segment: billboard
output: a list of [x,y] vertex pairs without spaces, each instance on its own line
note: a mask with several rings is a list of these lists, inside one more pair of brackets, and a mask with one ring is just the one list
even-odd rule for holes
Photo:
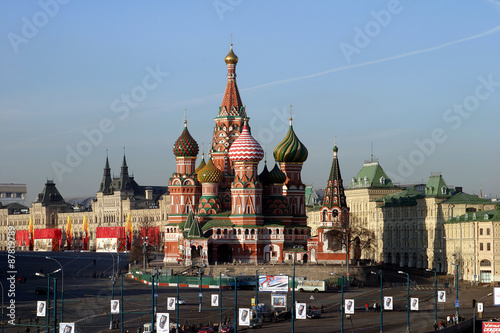
[[306,319],[306,303],[296,303],[296,318],[299,319]]
[[37,316],[40,317],[45,317],[46,315],[46,301],[37,301]]
[[345,302],[345,313],[348,314],[354,314],[355,307],[354,303],[354,299],[346,299]]
[[259,276],[259,291],[263,292],[267,291],[272,292],[288,292],[288,276],[279,275],[277,276],[271,275],[267,275],[265,276]]
[[494,293],[493,298],[494,296],[493,303],[496,306],[500,306],[500,287],[494,287]]
[[118,300],[111,300],[111,312],[112,314],[116,314],[120,313],[120,309],[119,305],[120,301]]
[[384,302],[383,309],[386,310],[393,310],[393,297],[389,297],[384,297]]
[[438,291],[438,302],[446,302],[446,291],[443,290],[441,291],[442,290]]
[[169,333],[170,331],[169,313],[157,313],[156,316],[156,332],[161,333]]
[[411,298],[410,303],[410,310],[414,311],[418,311],[419,309],[419,298]]
[[75,331],[75,323],[62,323],[62,321],[59,325],[59,333],[74,333]]
[[272,295],[271,303],[273,307],[286,307],[287,305],[286,299],[286,295],[281,295],[275,294],[277,295]]
[[482,332],[491,332],[500,333],[500,322],[483,322],[482,325]]

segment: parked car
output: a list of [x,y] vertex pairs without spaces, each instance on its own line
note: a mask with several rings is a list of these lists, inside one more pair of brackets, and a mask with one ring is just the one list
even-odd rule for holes
[[221,326],[221,328],[220,333],[234,333],[234,327],[228,325],[225,325]]
[[306,317],[309,319],[316,319],[321,317],[321,315],[320,311],[316,310],[308,310],[306,314]]
[[[47,289],[48,291],[47,287],[39,287],[35,289],[35,294],[42,295],[47,295]],[[49,295],[53,295],[53,290],[51,289],[49,289]]]
[[198,329],[198,333],[214,333],[214,329],[211,327],[203,327]]

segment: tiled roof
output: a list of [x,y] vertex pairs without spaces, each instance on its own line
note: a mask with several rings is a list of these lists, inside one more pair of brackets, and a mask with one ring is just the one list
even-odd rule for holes
[[190,134],[187,128],[186,121],[185,126],[183,131],[180,136],[174,144],[173,149],[174,155],[178,157],[196,157],[198,153],[199,149],[198,144]]
[[463,192],[459,192],[443,202],[445,204],[493,204],[490,200],[479,198],[477,195],[469,194]]

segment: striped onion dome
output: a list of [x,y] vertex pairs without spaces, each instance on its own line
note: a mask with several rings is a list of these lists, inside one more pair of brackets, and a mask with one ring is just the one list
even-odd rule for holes
[[274,151],[274,157],[277,162],[303,162],[307,159],[308,155],[308,150],[301,142],[296,135],[293,129],[290,118],[290,126],[288,132],[285,137],[276,147]]
[[221,182],[223,178],[223,174],[213,163],[211,158],[209,158],[207,163],[198,173],[198,180],[202,183],[217,183]]
[[267,180],[269,184],[281,184],[285,182],[287,178],[285,174],[283,173],[278,165],[279,164],[275,164],[274,168],[270,171],[267,177]]
[[173,147],[173,152],[176,157],[196,157],[199,151],[199,147],[197,143],[194,139],[190,134],[187,128],[187,120],[184,123],[184,129],[182,133],[175,143]]
[[252,161],[257,162],[263,159],[264,155],[264,151],[258,142],[254,139],[250,133],[248,126],[245,121],[242,131],[240,135],[232,144],[229,150],[229,158],[233,161]]
[[204,157],[204,153],[202,156],[202,159],[199,165],[195,170],[195,173],[198,174],[199,174],[199,171],[206,166],[206,163]]

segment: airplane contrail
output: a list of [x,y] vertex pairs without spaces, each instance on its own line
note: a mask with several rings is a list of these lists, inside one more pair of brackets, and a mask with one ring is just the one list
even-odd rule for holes
[[339,67],[316,73],[303,76],[270,82],[266,83],[243,89],[241,91],[246,91],[276,85],[312,78],[332,73],[371,65],[407,57],[429,52],[444,48],[453,45],[483,37],[494,33],[500,31],[500,24],[491,29],[472,36],[449,42],[436,46],[419,50],[408,52],[384,58],[352,65]]

